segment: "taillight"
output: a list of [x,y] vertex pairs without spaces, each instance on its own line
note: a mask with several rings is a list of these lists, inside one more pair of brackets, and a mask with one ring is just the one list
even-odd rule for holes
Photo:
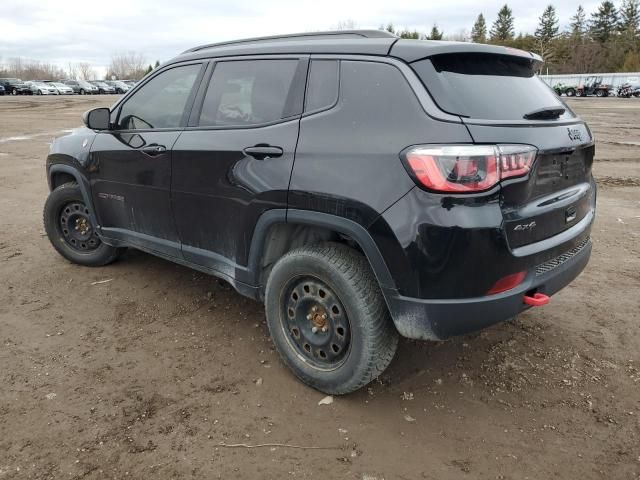
[[530,170],[537,152],[536,148],[528,145],[426,145],[409,148],[403,155],[403,160],[414,178],[418,183],[430,190],[441,192],[476,192],[488,190],[493,187],[502,179],[526,175]]

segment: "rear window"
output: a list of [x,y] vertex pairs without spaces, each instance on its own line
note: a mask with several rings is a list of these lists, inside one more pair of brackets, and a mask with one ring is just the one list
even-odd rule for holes
[[503,55],[477,53],[457,54],[438,55],[413,63],[412,66],[440,108],[445,112],[469,118],[493,120],[523,120],[525,114],[548,107],[561,107],[567,110],[559,119],[574,118],[573,114],[535,73],[534,64],[530,59]]

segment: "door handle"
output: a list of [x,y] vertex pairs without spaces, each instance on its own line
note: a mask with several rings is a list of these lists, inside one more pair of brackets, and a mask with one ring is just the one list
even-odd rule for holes
[[142,152],[150,156],[156,156],[166,152],[166,147],[162,145],[153,144],[140,148]]
[[259,144],[254,146],[245,148],[243,151],[245,154],[253,157],[259,160],[263,160],[269,158],[279,157],[283,155],[283,150],[281,147],[266,145]]

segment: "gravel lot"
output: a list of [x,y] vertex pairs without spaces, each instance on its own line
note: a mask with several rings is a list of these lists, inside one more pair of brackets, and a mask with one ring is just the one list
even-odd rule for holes
[[[113,103],[115,97],[0,97],[0,478],[141,478],[193,478],[500,479],[627,479],[640,477],[640,99],[574,99],[569,103],[588,121],[598,141],[594,172],[600,185],[592,261],[583,274],[548,305],[480,333],[439,343],[402,341],[396,358],[384,376],[369,388],[319,407],[322,395],[302,385],[282,366],[270,344],[261,305],[242,297],[216,279],[136,251],[129,251],[122,260],[106,268],[92,269],[71,265],[55,253],[44,234],[40,213],[47,194],[44,163],[51,138],[80,124],[80,114],[90,108]],[[288,446],[230,447],[234,445],[283,444],[315,448],[301,449]]]

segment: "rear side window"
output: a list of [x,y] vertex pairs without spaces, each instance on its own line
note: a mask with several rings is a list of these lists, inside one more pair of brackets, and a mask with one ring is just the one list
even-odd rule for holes
[[135,130],[142,129],[173,128],[179,127],[190,95],[197,77],[201,69],[201,64],[195,64],[172,68],[161,73],[154,77],[146,83],[128,99],[121,109],[118,121],[118,128]]
[[305,112],[311,112],[327,108],[333,106],[337,100],[339,87],[339,64],[337,60],[313,60],[310,65],[309,76],[305,104]]
[[298,102],[296,93],[298,89],[294,88],[294,80],[299,61],[295,60],[273,60],[229,61],[216,64],[203,104],[199,122],[199,126],[216,126],[223,127],[256,125],[275,122],[299,113],[294,104]]
[[493,120],[524,120],[524,115],[543,108],[560,107],[567,109],[559,118],[574,118],[573,113],[562,103],[551,89],[535,74],[534,64],[530,59],[504,55],[477,53],[457,54],[438,55],[413,63],[412,66],[439,107],[445,112],[469,118]]

